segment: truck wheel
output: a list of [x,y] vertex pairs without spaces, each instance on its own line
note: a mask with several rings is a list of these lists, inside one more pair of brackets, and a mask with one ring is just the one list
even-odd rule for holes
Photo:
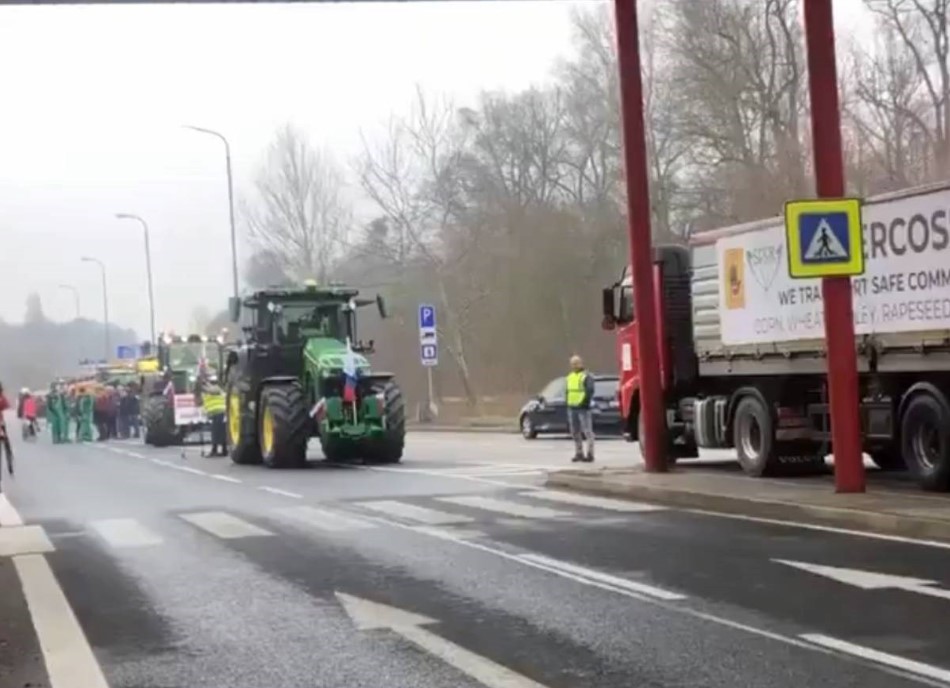
[[143,410],[143,420],[146,430],[146,444],[157,447],[165,447],[175,444],[177,437],[177,430],[174,424],[174,412],[166,396],[155,396],[148,399]]
[[901,453],[904,461],[924,489],[935,491],[947,491],[950,487],[950,413],[946,401],[927,393],[922,393],[912,398],[905,408],[901,422]]
[[395,382],[387,380],[382,390],[384,397],[385,429],[382,436],[372,441],[372,445],[367,457],[371,462],[381,464],[391,464],[400,462],[404,453],[405,437],[405,402],[401,390]]
[[260,451],[264,465],[271,468],[303,467],[306,463],[306,455],[310,432],[310,418],[304,392],[299,383],[293,382],[288,384],[272,385],[266,386],[261,395],[258,432]]
[[256,428],[256,424],[245,422],[244,414],[251,412],[248,406],[245,393],[240,389],[238,382],[230,382],[227,387],[226,404],[226,425],[229,453],[233,463],[240,465],[253,465],[260,464],[262,460],[257,438],[249,429]]
[[733,420],[733,439],[743,471],[750,476],[759,477],[775,472],[777,461],[774,422],[770,411],[758,397],[746,396],[741,399],[736,408]]

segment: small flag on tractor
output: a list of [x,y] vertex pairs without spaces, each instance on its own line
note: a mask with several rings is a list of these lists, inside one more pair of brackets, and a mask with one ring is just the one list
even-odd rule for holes
[[343,399],[343,403],[356,403],[356,398],[357,374],[358,374],[356,354],[352,349],[349,337],[346,342],[346,353],[344,356],[342,370],[344,376]]

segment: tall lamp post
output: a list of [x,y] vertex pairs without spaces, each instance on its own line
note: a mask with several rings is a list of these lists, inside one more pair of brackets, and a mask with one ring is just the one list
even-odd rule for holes
[[101,273],[103,296],[104,321],[105,341],[105,360],[109,361],[111,350],[109,326],[108,303],[108,297],[106,275],[106,268],[102,261],[93,257],[83,256],[80,261],[94,263],[99,267]]
[[141,217],[137,215],[128,213],[119,213],[114,216],[120,220],[125,219],[134,220],[138,222],[142,225],[144,236],[145,255],[147,274],[148,296],[149,301],[150,323],[150,343],[155,344],[155,312],[153,292],[153,286],[152,271],[150,249],[150,234],[147,222]]
[[78,320],[80,317],[80,298],[78,290],[75,286],[66,284],[62,284],[58,285],[59,290],[60,289],[71,291],[73,295],[75,307],[75,318]]
[[233,295],[236,299],[239,295],[238,278],[238,268],[236,242],[236,234],[234,214],[233,187],[231,158],[229,142],[225,136],[217,131],[201,127],[190,125],[183,125],[183,127],[189,129],[216,137],[221,140],[224,145],[226,157],[226,163],[229,209],[232,267]]

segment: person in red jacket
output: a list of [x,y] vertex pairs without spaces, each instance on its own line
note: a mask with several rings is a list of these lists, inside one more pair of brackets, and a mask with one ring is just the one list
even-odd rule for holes
[[[0,384],[0,451],[5,452],[6,454],[8,472],[13,476],[13,454],[5,420],[3,415],[10,407],[9,403],[4,393],[2,384]],[[2,466],[0,466],[0,476],[2,476]]]

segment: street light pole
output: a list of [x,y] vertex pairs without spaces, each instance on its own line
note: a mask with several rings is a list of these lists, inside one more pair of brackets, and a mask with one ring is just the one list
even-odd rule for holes
[[128,219],[135,220],[141,223],[144,233],[145,257],[146,261],[148,293],[150,316],[150,343],[155,344],[155,308],[154,304],[152,270],[150,248],[150,234],[147,222],[141,217],[135,214],[123,213],[119,213],[115,215],[117,219]]
[[78,290],[75,286],[64,284],[59,284],[58,288],[70,291],[72,292],[74,298],[75,310],[75,318],[78,320],[80,317],[80,299]]
[[233,289],[233,296],[237,299],[239,295],[238,276],[238,268],[234,211],[232,170],[230,148],[229,142],[225,136],[217,131],[201,127],[190,125],[183,125],[185,128],[216,137],[221,140],[224,145],[226,157],[226,163],[229,209]]
[[104,322],[105,338],[105,360],[109,361],[111,350],[109,326],[108,301],[108,296],[105,265],[99,259],[91,257],[82,257],[81,262],[89,262],[97,264],[101,272],[103,296]]

